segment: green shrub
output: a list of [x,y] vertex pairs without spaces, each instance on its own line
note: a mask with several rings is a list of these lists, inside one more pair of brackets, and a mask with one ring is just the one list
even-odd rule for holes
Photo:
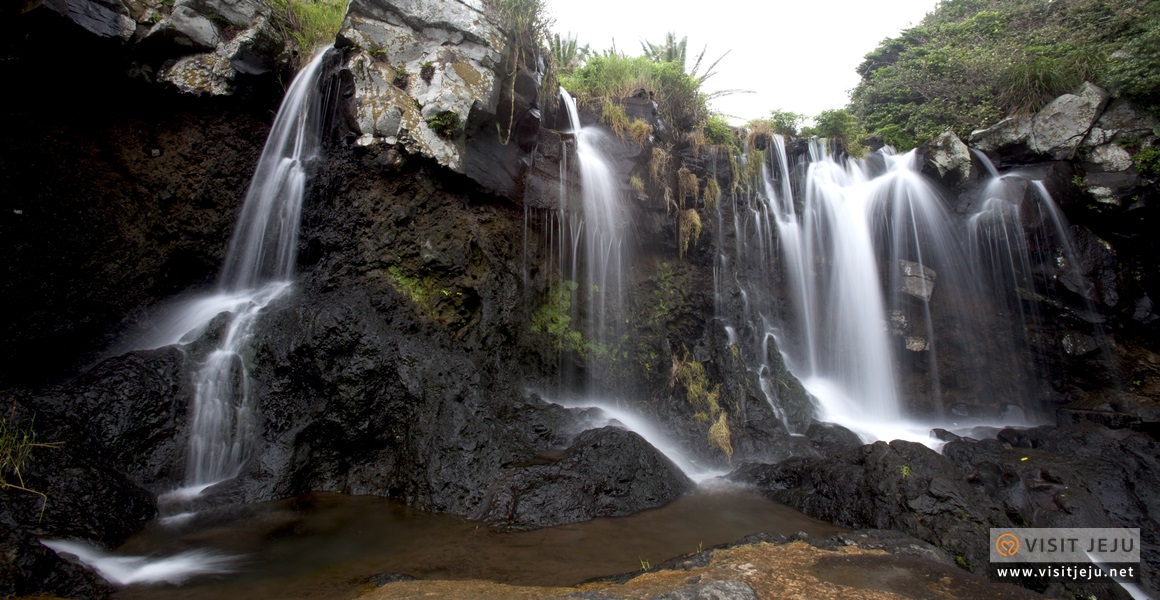
[[544,0],[489,0],[488,4],[491,11],[499,20],[502,28],[511,38],[517,52],[516,59],[524,64],[534,66],[530,61],[533,57],[522,55],[524,50],[534,50],[548,44],[548,31],[553,23]]
[[448,139],[453,137],[459,129],[461,120],[458,114],[452,111],[445,111],[425,118],[426,124],[438,135],[443,138]]
[[847,109],[833,109],[820,112],[814,119],[814,126],[803,129],[802,134],[807,136],[827,138],[842,145],[850,156],[860,156],[866,151],[859,141],[865,136],[865,132],[861,124],[855,115]]
[[[549,15],[545,0],[487,0],[486,6],[490,14],[498,21],[503,32],[508,35],[510,78],[508,93],[511,99],[508,109],[506,132],[503,136],[502,143],[507,144],[510,140],[516,114],[516,93],[515,88],[518,70],[523,66],[535,71],[540,49],[549,43],[548,31],[553,21]],[[540,102],[545,100],[544,96],[554,96],[556,92],[558,74],[552,67],[553,60],[549,60],[548,70],[544,77],[540,92]]]
[[1000,72],[998,81],[999,93],[999,107],[1008,114],[1028,114],[1033,112],[1060,95],[1072,91],[1093,74],[1099,58],[1094,56],[1082,57],[1074,55],[1066,58],[1057,58],[1046,56],[1027,57],[1010,64]]
[[862,80],[852,92],[849,110],[858,117],[868,134],[881,136],[885,142],[905,150],[949,129],[965,139],[973,130],[988,126],[1011,114],[1035,112],[1052,99],[1088,79],[1152,112],[1160,109],[1160,0],[944,0],[918,25],[880,43],[857,68]]
[[1133,158],[1134,165],[1138,172],[1143,176],[1155,180],[1160,179],[1160,147],[1154,146],[1148,146],[1140,149]]
[[733,129],[729,124],[724,116],[717,113],[710,115],[705,124],[704,130],[708,143],[716,145],[727,146],[736,145],[736,138]]
[[582,356],[587,350],[587,345],[581,332],[573,327],[571,321],[571,296],[579,285],[573,280],[563,280],[552,285],[544,302],[532,312],[530,323],[532,332],[545,334],[550,337],[553,350],[557,352],[568,351]]
[[549,55],[553,63],[554,70],[558,75],[570,73],[582,64],[592,52],[589,45],[579,46],[577,37],[568,34],[562,38],[557,32],[548,39]]
[[771,111],[768,123],[772,132],[788,137],[797,136],[800,128],[805,122],[807,117],[797,113],[775,109]]
[[1112,54],[1107,66],[1107,83],[1112,91],[1155,113],[1160,113],[1160,15],[1156,5],[1160,3],[1154,1],[1149,4],[1153,7],[1153,14],[1143,25],[1143,31],[1123,44],[1117,53]]

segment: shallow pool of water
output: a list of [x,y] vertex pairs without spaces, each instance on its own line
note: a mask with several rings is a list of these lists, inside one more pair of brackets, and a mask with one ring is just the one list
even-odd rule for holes
[[588,579],[639,570],[644,563],[655,565],[667,559],[759,532],[789,535],[802,530],[813,535],[828,535],[841,529],[732,485],[710,484],[666,506],[627,517],[608,518],[526,532],[504,533],[459,517],[426,513],[383,498],[322,493],[246,507],[228,514],[202,515],[175,525],[154,524],[119,549],[117,555],[161,558],[192,550],[206,551],[234,556],[229,574],[195,577],[181,584],[126,585],[116,596],[123,599],[200,598],[351,598],[378,573],[402,573],[421,579],[482,579],[522,585],[572,585]]

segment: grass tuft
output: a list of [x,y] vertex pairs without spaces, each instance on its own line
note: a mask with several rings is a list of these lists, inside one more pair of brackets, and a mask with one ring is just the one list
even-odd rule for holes
[[270,0],[272,20],[285,41],[294,43],[299,53],[299,61],[303,63],[310,60],[318,49],[327,45],[333,44],[345,16],[347,4],[346,0]]
[[24,481],[21,470],[27,462],[34,448],[58,448],[62,444],[37,442],[32,423],[22,426],[17,423],[15,417],[15,404],[13,404],[8,416],[0,421],[0,489],[12,489],[38,495],[43,499],[39,516],[43,516],[48,497],[44,493],[28,488]]

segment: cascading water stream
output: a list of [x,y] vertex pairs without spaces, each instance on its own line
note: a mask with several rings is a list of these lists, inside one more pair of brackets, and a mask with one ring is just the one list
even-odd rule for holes
[[[581,126],[575,100],[561,87],[560,94],[568,116],[572,134],[576,141],[576,158],[580,187],[579,213],[571,213],[565,203],[561,202],[561,219],[571,235],[572,245],[569,252],[571,263],[564,271],[565,278],[577,282],[579,291],[588,296],[588,331],[590,338],[598,343],[606,343],[613,339],[618,329],[616,321],[609,322],[609,316],[620,314],[622,306],[623,268],[626,258],[624,244],[628,218],[624,210],[623,196],[605,150],[611,142],[608,134],[598,128]],[[579,272],[581,261],[584,273]]]
[[319,90],[329,50],[318,53],[292,82],[278,112],[249,187],[225,259],[217,292],[175,305],[160,320],[154,330],[133,345],[138,349],[150,349],[197,340],[221,314],[227,314],[216,344],[193,375],[194,390],[184,488],[175,493],[179,496],[193,494],[212,484],[235,476],[250,454],[256,437],[256,425],[247,367],[247,352],[260,311],[289,290],[297,254],[299,221],[309,170],[318,157],[323,106],[327,94]]
[[[169,509],[185,507],[185,502],[213,484],[236,476],[250,455],[258,434],[247,366],[249,346],[261,310],[289,290],[296,260],[299,219],[309,173],[319,154],[323,111],[330,90],[320,89],[330,48],[317,54],[292,82],[279,110],[250,185],[226,256],[217,292],[170,306],[152,330],[119,350],[152,349],[197,341],[222,314],[218,337],[193,375],[194,390],[184,486],[163,496],[161,504]],[[237,556],[194,549],[169,556],[127,556],[111,554],[82,542],[44,539],[43,543],[58,552],[71,554],[100,573],[106,580],[122,585],[141,583],[179,584],[194,576],[232,572]],[[161,524],[183,521],[191,512],[161,518]]]
[[250,294],[250,301],[232,314],[219,346],[211,352],[194,377],[195,395],[186,474],[186,485],[201,487],[235,476],[249,455],[256,436],[253,400],[251,396],[245,356],[259,311],[289,288],[296,260],[299,222],[309,169],[319,154],[323,96],[317,89],[328,51],[318,53],[292,83],[276,117],[248,191],[223,266],[220,289],[223,294]]
[[[718,302],[731,345],[740,339],[754,345],[747,362],[777,412],[775,381],[769,357],[769,340],[775,340],[786,365],[814,398],[819,419],[843,424],[868,440],[903,438],[927,441],[930,425],[949,426],[948,420],[982,422],[1019,421],[1037,405],[1037,375],[1027,327],[1039,316],[1028,313],[1021,296],[1047,285],[1037,280],[1028,247],[1057,243],[1069,254],[1066,228],[1058,225],[1060,216],[1038,183],[1042,227],[1056,224],[1053,233],[1030,226],[1004,176],[994,171],[976,212],[961,217],[950,213],[934,185],[921,174],[914,153],[898,156],[887,150],[864,160],[838,160],[823,139],[811,142],[805,164],[791,165],[782,137],[774,135],[761,170],[764,186],[733,198],[732,245],[719,238],[718,271],[732,271],[742,314],[732,315]],[[907,373],[903,365],[917,365],[925,384]],[[982,406],[1001,406],[986,415],[979,412]]]
[[[560,94],[576,144],[575,157],[579,188],[579,203],[569,202],[568,167],[566,158],[561,167],[561,207],[558,215],[559,231],[559,269],[563,280],[574,282],[573,297],[583,295],[587,312],[585,337],[591,356],[593,347],[612,347],[617,343],[621,332],[623,301],[623,270],[628,258],[625,246],[629,217],[624,206],[624,195],[619,185],[607,151],[612,142],[608,134],[598,128],[581,126],[576,103],[566,90],[561,89]],[[668,458],[693,480],[700,481],[723,474],[700,466],[647,419],[621,408],[618,401],[619,390],[609,388],[608,381],[599,380],[599,369],[592,369],[593,380],[589,381],[588,397],[582,400],[559,403],[574,408],[599,408],[607,417],[589,424],[593,427],[618,425],[637,433]],[[573,318],[578,316],[580,302],[572,302]]]

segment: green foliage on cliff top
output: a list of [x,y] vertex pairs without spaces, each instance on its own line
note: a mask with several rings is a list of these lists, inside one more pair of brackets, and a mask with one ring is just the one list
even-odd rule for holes
[[[512,72],[508,74],[510,103],[508,109],[506,132],[502,137],[502,142],[506,145],[510,140],[516,116],[516,91],[517,73],[521,66],[532,72],[536,71],[541,49],[549,43],[548,31],[553,22],[544,0],[487,0],[486,7],[501,29],[509,37],[510,65]],[[554,65],[549,64],[543,80],[544,84],[540,90],[541,102],[547,97],[555,94],[556,69]]]
[[707,98],[701,93],[699,81],[684,71],[683,66],[675,62],[654,62],[649,56],[629,57],[614,53],[589,57],[585,64],[569,74],[560,76],[560,84],[578,98],[596,107],[607,101],[618,101],[641,89],[651,92],[663,117],[672,123],[681,123],[690,126],[704,122],[708,117]]
[[1139,173],[1145,177],[1155,180],[1160,180],[1160,146],[1149,146],[1140,149],[1133,158],[1133,163]]
[[797,136],[801,127],[807,121],[807,116],[793,112],[776,109],[771,111],[769,117],[752,121],[746,126],[751,129],[763,129],[768,128],[769,133],[775,133],[784,136]]
[[549,43],[548,32],[553,22],[549,14],[544,0],[489,0],[488,5],[499,20],[502,29],[512,38],[516,61],[534,68],[535,57],[523,54],[525,51],[541,48]]
[[949,129],[964,137],[1011,114],[1033,112],[1058,95],[1070,91],[1087,78],[1146,109],[1160,110],[1160,0],[945,0],[918,25],[880,43],[857,69],[863,80],[853,91],[850,109],[869,133],[900,149],[911,148]]
[[271,18],[279,31],[287,41],[293,41],[297,47],[301,62],[309,61],[319,47],[325,46],[333,43],[344,19],[347,4],[347,0],[270,0]]

